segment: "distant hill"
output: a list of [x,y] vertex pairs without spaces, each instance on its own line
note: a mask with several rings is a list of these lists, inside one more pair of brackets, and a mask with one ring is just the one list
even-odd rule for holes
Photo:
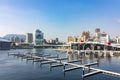
[[22,34],[8,34],[3,37],[4,38],[10,40],[11,37],[17,37],[24,40],[25,41],[26,40],[26,36]]

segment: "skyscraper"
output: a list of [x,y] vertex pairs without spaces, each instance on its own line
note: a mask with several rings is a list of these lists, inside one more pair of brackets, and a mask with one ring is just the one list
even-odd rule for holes
[[31,33],[26,33],[26,43],[32,43],[33,41],[33,34]]
[[83,40],[85,42],[89,40],[90,38],[90,32],[88,31],[83,31],[81,36],[81,40]]
[[99,33],[100,32],[100,28],[96,28],[94,32],[95,33]]
[[100,37],[101,35],[100,28],[96,28],[94,32],[94,41],[96,42],[100,42]]
[[38,45],[43,45],[44,39],[44,37],[43,39],[44,35],[43,32],[38,29],[35,31],[35,44]]

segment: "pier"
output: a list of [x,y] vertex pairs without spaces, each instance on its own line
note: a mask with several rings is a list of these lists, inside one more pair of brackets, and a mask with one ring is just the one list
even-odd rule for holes
[[[16,53],[13,54],[9,53],[8,56],[12,56],[21,57],[22,60],[23,58],[27,60],[33,60],[33,62],[40,62],[41,65],[46,64],[50,64],[50,69],[55,68],[53,67],[58,67],[63,66],[63,71],[64,73],[75,70],[80,69],[82,69],[83,73],[81,76],[83,77],[81,78],[84,78],[98,74],[104,74],[116,77],[120,77],[120,73],[109,71],[96,68],[91,67],[94,65],[98,65],[99,64],[99,60],[96,61],[96,62],[85,64],[76,64],[76,62],[81,62],[82,60],[83,59],[72,61],[63,61],[69,59],[67,58],[61,58],[57,55],[58,56],[51,56],[50,54],[46,55],[42,54],[42,55],[33,54],[31,53],[27,54],[29,53],[23,54],[18,53],[14,54]],[[85,75],[85,70],[89,70],[87,71],[91,70],[93,72],[86,73]],[[66,68],[66,65],[72,66],[70,68]],[[53,64],[53,63],[57,63],[58,64]]]

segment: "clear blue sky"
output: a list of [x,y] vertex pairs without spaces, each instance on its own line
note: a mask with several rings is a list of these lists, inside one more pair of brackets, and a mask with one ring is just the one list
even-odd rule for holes
[[119,36],[120,32],[120,0],[0,0],[0,35],[1,37],[7,34],[13,34],[11,33],[20,34],[24,34],[28,32],[34,33],[35,29],[39,29],[43,31],[45,35],[45,38],[49,39],[58,37],[59,39],[63,41],[67,40],[67,36],[71,35],[72,36],[80,36],[82,31],[85,30],[89,30],[92,34],[95,28],[101,28],[101,31],[103,31],[111,35],[112,36]]

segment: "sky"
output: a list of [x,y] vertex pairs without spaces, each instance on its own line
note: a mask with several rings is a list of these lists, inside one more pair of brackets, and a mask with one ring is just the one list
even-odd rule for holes
[[44,37],[47,39],[54,39],[57,37],[62,41],[67,41],[67,37],[70,36],[80,36],[82,32],[83,31],[87,31],[89,30],[93,35],[95,27],[96,28],[100,28],[101,30],[101,32],[105,32],[111,36],[111,37],[120,36],[120,0],[0,0],[0,37],[2,37],[6,35],[7,34],[19,34],[34,33],[36,29],[40,29],[44,34]]

